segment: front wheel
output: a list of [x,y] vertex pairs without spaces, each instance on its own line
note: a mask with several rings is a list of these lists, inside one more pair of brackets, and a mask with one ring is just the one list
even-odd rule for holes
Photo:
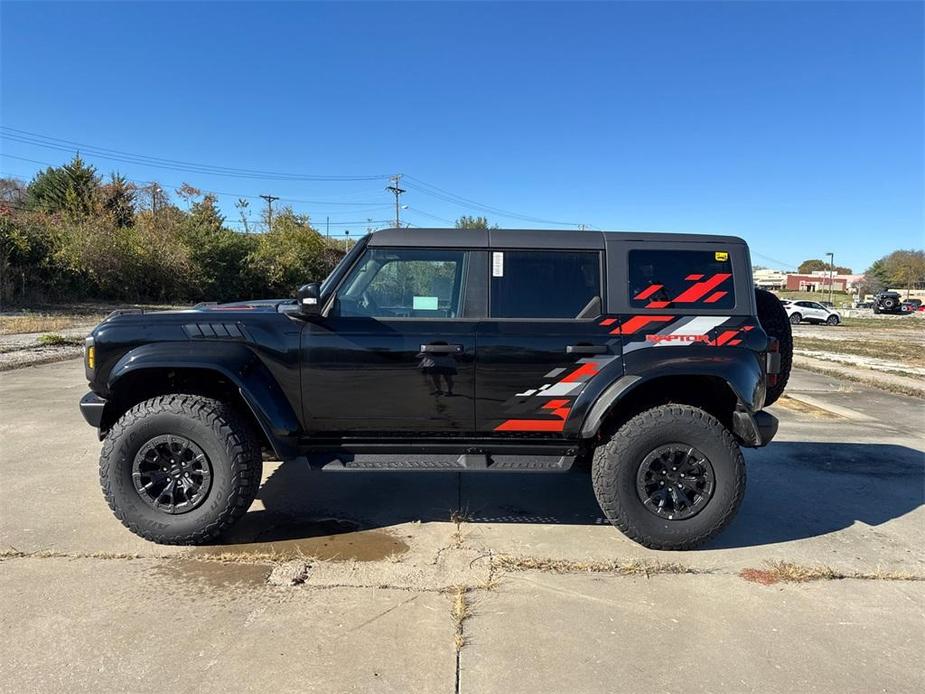
[[838,325],[840,321],[839,322],[839,317],[835,315],[832,315],[827,318],[826,323],[827,325],[834,326]]
[[744,495],[746,475],[743,456],[731,434],[717,419],[700,409],[685,405],[663,405],[643,412],[625,423],[608,442],[596,449],[592,464],[592,480],[596,498],[607,519],[628,537],[651,549],[684,550],[696,548],[718,534],[733,518]]
[[789,320],[792,325],[796,325],[800,323],[802,321],[802,317],[800,313],[795,313],[790,316]]
[[146,539],[163,544],[201,544],[215,539],[245,513],[256,495],[261,476],[262,461],[260,445],[249,423],[226,403],[202,396],[174,394],[156,397],[136,405],[123,415],[107,434],[100,459],[100,480],[104,495],[116,517],[132,532]]

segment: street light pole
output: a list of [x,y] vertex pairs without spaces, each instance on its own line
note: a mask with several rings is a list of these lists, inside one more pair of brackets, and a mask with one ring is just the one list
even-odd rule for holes
[[829,279],[829,302],[833,304],[833,286],[834,264],[834,253],[829,251],[826,255],[830,256]]

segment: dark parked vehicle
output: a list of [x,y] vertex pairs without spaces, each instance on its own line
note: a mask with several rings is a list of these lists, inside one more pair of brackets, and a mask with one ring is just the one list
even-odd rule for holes
[[900,314],[909,312],[908,309],[904,310],[901,296],[898,292],[888,291],[876,293],[873,300],[873,312],[876,314]]
[[327,472],[383,470],[493,472],[558,472],[590,466],[593,487],[604,514],[625,534],[650,548],[687,549],[702,544],[730,522],[745,493],[745,465],[739,446],[764,447],[776,433],[777,420],[762,409],[781,395],[789,374],[792,346],[787,315],[773,294],[753,288],[747,245],[735,237],[596,232],[388,229],[364,237],[323,282],[302,286],[297,299],[200,306],[187,311],[116,311],[96,327],[86,343],[86,373],[91,389],[79,407],[104,440],[99,471],[104,494],[117,517],[132,531],[157,543],[209,543],[245,513],[260,484],[263,454]]

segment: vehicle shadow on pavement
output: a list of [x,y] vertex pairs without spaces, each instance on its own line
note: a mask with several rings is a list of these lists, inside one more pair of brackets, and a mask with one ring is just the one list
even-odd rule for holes
[[[334,534],[389,527],[408,522],[449,522],[572,525],[597,525],[605,523],[593,494],[589,475],[584,470],[565,474],[486,473],[409,473],[405,472],[337,473],[311,471],[305,466],[291,463],[280,465],[269,477],[257,495],[265,510],[251,511],[240,525],[230,533],[227,542],[272,542],[315,533]],[[741,510],[731,525],[705,548],[722,549],[764,545],[815,537],[847,528],[857,521],[875,526],[905,515],[925,503],[925,452],[893,444],[777,442],[764,449],[745,451],[748,467],[748,488]]]
[[757,546],[816,537],[846,528],[857,522],[876,526],[905,515],[925,504],[925,453],[902,445],[869,443],[775,442],[764,448],[745,452],[748,465],[748,487],[741,511],[729,527],[707,546],[712,549]]

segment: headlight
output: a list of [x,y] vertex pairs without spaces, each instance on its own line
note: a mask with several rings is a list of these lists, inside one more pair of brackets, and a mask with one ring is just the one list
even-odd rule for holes
[[95,369],[96,361],[94,338],[90,336],[85,339],[83,350],[84,354],[85,370],[86,371],[88,380],[92,380],[92,374]]

